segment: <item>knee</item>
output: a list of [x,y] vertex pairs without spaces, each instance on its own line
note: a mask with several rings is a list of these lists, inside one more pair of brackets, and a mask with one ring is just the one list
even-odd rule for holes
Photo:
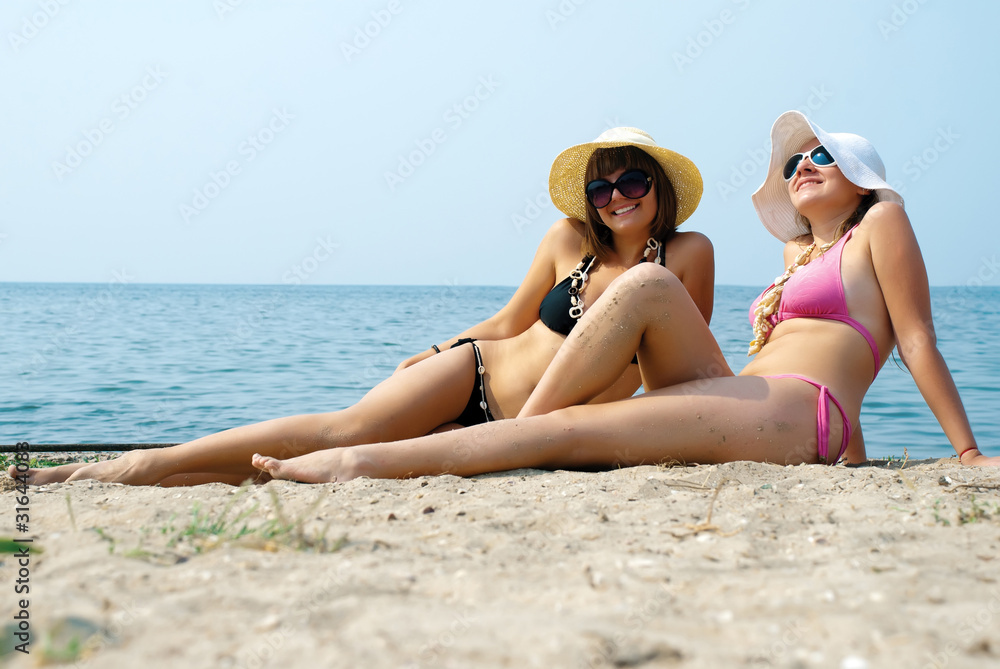
[[617,289],[631,294],[654,293],[668,292],[683,285],[677,276],[667,268],[653,263],[641,263],[625,272],[612,283]]
[[651,263],[643,263],[635,267],[629,269],[613,282],[609,290],[617,299],[626,301],[635,309],[640,309],[643,304],[655,305],[657,312],[661,311],[664,302],[669,302],[679,293],[687,294],[683,284],[678,277],[669,270],[661,266]]

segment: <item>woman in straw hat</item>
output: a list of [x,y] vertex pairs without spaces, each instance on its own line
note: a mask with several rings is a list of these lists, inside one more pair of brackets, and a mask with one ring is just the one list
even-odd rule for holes
[[[755,336],[749,352],[757,355],[739,376],[734,376],[677,278],[651,263],[629,270],[606,289],[565,342],[516,419],[418,439],[328,451],[286,461],[255,455],[254,463],[275,477],[309,481],[345,480],[359,476],[395,477],[448,472],[463,475],[525,467],[619,466],[668,461],[711,463],[744,459],[785,463],[835,463],[848,451],[864,395],[895,345],[964,465],[998,465],[1000,460],[980,454],[950,372],[936,347],[925,267],[899,194],[886,183],[883,163],[870,143],[857,135],[825,132],[799,112],[787,112],[774,123],[769,175],[752,200],[765,227],[785,243],[786,272],[756,300],[750,314]],[[586,405],[620,375],[636,352],[648,392],[638,397],[597,405]],[[863,459],[863,447],[848,457]]]
[[[371,390],[358,404],[338,412],[283,418],[229,430],[170,448],[132,452],[115,460],[89,465],[77,464],[29,472],[29,479],[36,483],[85,478],[136,484],[191,484],[213,481],[237,483],[261,473],[250,465],[252,453],[288,458],[323,449],[403,439],[517,416],[567,335],[612,282],[630,268],[644,261],[675,277],[698,330],[706,332],[713,306],[714,260],[711,242],[702,234],[674,230],[695,211],[702,193],[702,179],[695,165],[684,156],[657,145],[647,133],[631,128],[614,128],[587,144],[571,147],[557,157],[550,173],[550,194],[555,205],[569,217],[556,222],[543,239],[525,279],[506,306],[495,315],[457,336],[403,362],[392,376]],[[638,365],[624,365],[617,377],[588,401],[603,402],[630,397],[641,383]]]

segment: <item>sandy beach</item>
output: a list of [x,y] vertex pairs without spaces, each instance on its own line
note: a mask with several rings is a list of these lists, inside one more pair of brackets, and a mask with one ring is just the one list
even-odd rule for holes
[[[1000,479],[995,470],[964,468],[951,459],[860,467],[780,466],[749,463],[672,468],[642,467],[595,473],[523,470],[465,479],[451,476],[386,481],[362,479],[342,484],[307,485],[284,482],[238,488],[220,484],[166,489],[83,482],[30,488],[30,532],[15,533],[16,493],[6,479],[0,536],[31,536],[44,552],[30,556],[30,656],[14,652],[13,667],[58,662],[95,667],[838,667],[996,667],[1000,661]],[[0,568],[6,622],[18,611],[16,559],[6,555]],[[87,639],[76,649],[71,638]]]

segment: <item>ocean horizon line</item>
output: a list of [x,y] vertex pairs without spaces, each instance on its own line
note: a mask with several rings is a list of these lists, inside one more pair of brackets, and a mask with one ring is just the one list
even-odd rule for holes
[[[102,282],[90,281],[20,281],[0,280],[0,285],[21,286],[105,286],[109,284],[137,286],[232,287],[262,287],[285,288],[320,287],[368,287],[381,288],[392,287],[415,288],[518,288],[516,284],[451,284],[447,283],[431,284],[365,283],[265,283],[193,282],[132,282],[106,281]],[[1000,288],[1000,284],[976,286],[957,284],[932,284],[930,288],[958,288],[972,290],[995,289]],[[762,283],[744,284],[716,283],[715,288],[761,288],[767,285]]]

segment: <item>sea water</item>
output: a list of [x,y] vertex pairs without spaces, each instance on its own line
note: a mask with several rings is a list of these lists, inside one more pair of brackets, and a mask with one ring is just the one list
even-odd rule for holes
[[[513,287],[427,286],[313,286],[30,284],[0,284],[0,384],[0,443],[180,442],[234,426],[287,415],[329,411],[352,405],[407,357],[453,336],[496,312],[513,295]],[[977,437],[986,449],[1000,442],[1000,292],[998,288],[933,288],[931,294],[940,347],[962,395]],[[945,457],[954,453],[905,368],[890,358],[866,398],[861,418],[870,457],[901,456],[905,446],[911,458]],[[743,368],[750,331],[746,310],[758,291],[749,287],[718,286],[712,328],[734,370]]]

